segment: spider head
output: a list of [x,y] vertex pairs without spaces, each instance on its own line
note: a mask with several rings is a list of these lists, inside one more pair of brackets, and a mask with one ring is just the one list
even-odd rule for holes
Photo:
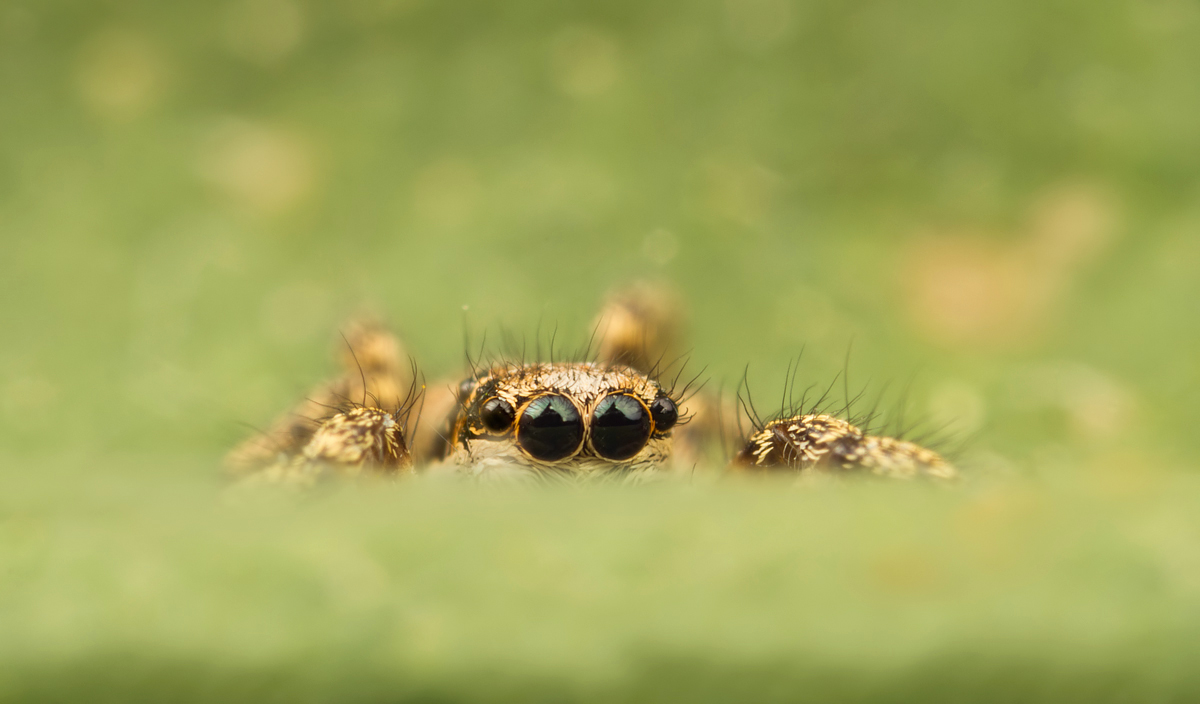
[[502,365],[489,370],[466,393],[454,425],[452,459],[486,473],[489,467],[515,468],[541,475],[577,476],[650,470],[664,463],[671,453],[671,432],[679,417],[678,404],[657,383],[629,367],[578,363]]

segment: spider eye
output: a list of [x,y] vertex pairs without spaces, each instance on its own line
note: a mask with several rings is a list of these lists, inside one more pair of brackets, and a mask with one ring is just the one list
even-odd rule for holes
[[597,405],[593,415],[591,437],[592,445],[598,455],[611,460],[626,460],[640,452],[648,440],[651,430],[651,419],[644,404],[634,397],[624,394],[612,394],[602,399]]
[[478,384],[474,378],[469,378],[461,382],[457,390],[457,398],[460,403],[464,402]]
[[655,400],[651,406],[650,411],[654,420],[656,431],[664,431],[669,429],[675,425],[678,419],[678,410],[675,402],[669,398],[664,396]]
[[547,394],[533,400],[525,408],[518,423],[518,441],[523,450],[536,460],[555,461],[569,457],[577,451],[582,443],[584,432],[583,422],[576,408],[566,397],[556,394]]
[[509,403],[499,398],[493,397],[484,403],[480,411],[480,419],[486,429],[494,433],[503,433],[511,428],[515,419],[515,411]]

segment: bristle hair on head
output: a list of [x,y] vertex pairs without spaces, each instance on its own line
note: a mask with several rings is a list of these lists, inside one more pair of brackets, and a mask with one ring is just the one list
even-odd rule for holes
[[[480,333],[478,344],[473,341],[474,335],[464,330],[464,356],[470,377],[478,381],[487,375],[490,368],[563,363],[589,363],[605,368],[630,366],[622,360],[604,357],[596,341],[601,332],[594,325],[587,338],[577,345],[563,344],[558,325],[550,327],[548,333],[541,333],[544,323],[540,322],[532,341],[505,328],[500,329],[498,335],[490,335],[486,328]],[[638,372],[662,385],[673,398],[688,398],[703,388],[704,369],[691,377],[686,374],[690,353],[684,353],[668,360],[665,350],[645,368],[633,368]],[[499,339],[498,344],[488,344],[491,339]]]

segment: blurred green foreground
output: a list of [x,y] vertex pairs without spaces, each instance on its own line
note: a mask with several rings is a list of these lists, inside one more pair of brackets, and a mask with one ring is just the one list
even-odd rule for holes
[[211,483],[80,481],[51,492],[43,481],[6,482],[2,500],[0,699],[40,701],[770,701],[827,700],[863,701],[1184,702],[1200,696],[1195,654],[1200,646],[1200,520],[1195,500],[1200,478],[1153,471],[1132,482],[1127,475],[1105,475],[1081,493],[1074,480],[1036,485],[1020,481],[970,489],[887,483],[813,485],[677,482],[639,487],[529,488],[429,483],[348,487],[298,496],[274,493],[216,494]]
[[[967,701],[1198,701],[1200,636],[1200,324],[1200,8],[1191,0],[674,0],[555,3],[542,0],[0,0],[0,700],[47,701]],[[746,369],[764,413],[777,401],[788,364],[805,348],[797,386],[825,385],[849,364],[853,385],[906,393],[911,414],[967,443],[958,488],[868,483],[801,486],[713,481],[719,467],[698,467],[694,480],[645,487],[533,490],[433,484],[339,487],[304,495],[226,495],[217,474],[221,453],[292,404],[327,373],[340,324],[363,310],[392,322],[429,380],[462,374],[463,331],[582,343],[605,291],[636,278],[674,283],[687,305],[693,366],[728,391]]]

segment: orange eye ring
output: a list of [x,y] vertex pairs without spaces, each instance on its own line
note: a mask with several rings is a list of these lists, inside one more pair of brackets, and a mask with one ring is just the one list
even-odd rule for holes
[[596,455],[609,460],[624,461],[636,456],[645,446],[649,439],[653,428],[650,410],[641,399],[627,393],[613,393],[602,398],[596,406],[591,419],[590,444]]
[[516,419],[515,411],[510,403],[498,397],[492,397],[484,402],[480,408],[480,421],[489,432],[500,434],[508,432],[512,427]]
[[574,403],[564,395],[549,392],[535,398],[524,406],[517,422],[517,443],[521,450],[535,460],[550,462],[564,460],[578,453],[584,442],[585,428],[583,419]]

